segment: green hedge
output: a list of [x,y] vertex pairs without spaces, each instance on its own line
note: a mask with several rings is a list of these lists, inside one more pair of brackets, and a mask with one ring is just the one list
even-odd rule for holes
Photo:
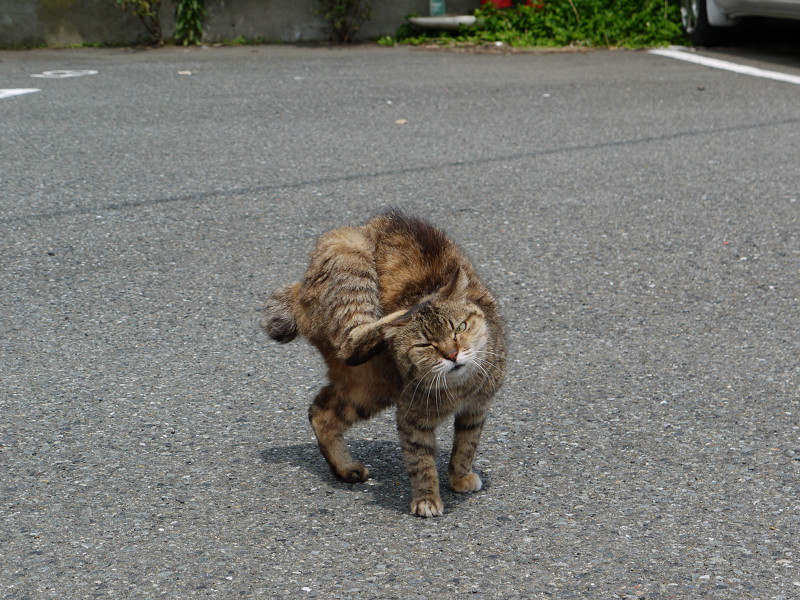
[[447,44],[465,43],[478,44],[501,42],[514,47],[555,47],[559,46],[622,47],[634,48],[665,45],[684,41],[680,27],[680,13],[677,3],[662,0],[541,0],[539,4],[499,10],[490,5],[475,12],[478,22],[472,28],[462,28],[460,32],[434,34],[417,32],[408,24],[401,26],[395,38],[384,38],[383,44],[403,43],[418,44],[428,42]]

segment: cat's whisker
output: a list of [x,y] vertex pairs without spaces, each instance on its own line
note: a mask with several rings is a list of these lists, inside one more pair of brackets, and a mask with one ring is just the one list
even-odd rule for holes
[[473,361],[473,363],[479,370],[485,374],[488,374],[482,363],[483,361],[477,359]]
[[453,400],[452,396],[450,393],[446,378],[445,376],[444,383],[444,390],[449,402],[450,402],[451,406],[456,407],[456,405]]
[[434,379],[431,386],[433,393],[433,398],[434,406],[436,409],[437,418],[440,417],[439,404],[440,382],[443,376],[442,370],[438,370]]
[[[398,398],[402,398],[405,392],[410,386],[412,384],[416,381],[418,381],[417,388],[421,382],[424,378],[431,371],[427,371],[424,375],[414,378],[409,381],[403,389],[398,396]],[[417,391],[415,387],[414,393]]]
[[475,358],[489,361],[492,360],[486,356],[489,356],[489,353],[483,352],[479,352],[478,354],[477,352]]
[[446,395],[448,401],[450,405],[456,408],[456,403],[454,402],[452,394],[450,393],[447,374],[450,372],[448,371],[442,373],[440,391],[441,389],[441,393],[440,397],[442,401]]
[[412,396],[416,395],[417,390],[422,383],[429,374],[433,371],[435,367],[431,367],[420,379],[412,394]]
[[439,417],[439,383],[442,376],[441,372],[438,372],[434,382],[433,394],[434,398],[433,397],[434,406],[436,410],[437,418]]
[[483,358],[476,357],[473,362],[480,362],[486,366],[489,366],[496,369],[501,371],[502,373],[502,369],[487,359]]
[[503,357],[501,354],[485,350],[474,350],[475,354],[489,355]]
[[[425,374],[418,378],[419,380],[414,390],[411,395],[412,399],[416,394],[417,390],[426,377],[430,374],[434,367],[431,367]],[[402,397],[406,389],[417,379],[412,379],[405,387],[403,391],[398,397],[398,399]],[[413,405],[413,402],[409,402],[408,407],[406,411],[403,416],[404,419],[407,416]]]
[[[402,398],[405,392],[412,383],[417,380],[416,378],[410,381],[404,388],[402,392],[398,396],[398,402]],[[411,395],[413,399],[413,397],[416,392],[416,390],[419,386],[424,378],[424,376],[419,378],[418,377],[419,381],[416,387]],[[406,417],[411,409],[413,403],[409,402],[407,409],[404,414],[404,418]]]
[[475,352],[488,354],[492,354],[498,356],[504,356],[502,354],[490,351],[483,348],[473,348],[471,349]]
[[[429,417],[429,407],[430,395],[433,388],[439,376],[439,372],[436,372],[433,379],[429,383],[428,390],[426,395],[425,406],[426,421],[430,424]],[[435,395],[434,400],[435,402]]]
[[476,360],[481,360],[493,366],[497,366],[494,363],[493,356],[486,353],[480,353],[482,354],[478,354],[473,358]]
[[437,418],[441,418],[440,409],[439,411],[440,401],[440,395],[441,389],[439,383],[444,377],[444,374],[440,372],[437,376],[436,385],[436,392],[435,403],[437,415]]
[[492,368],[499,369],[494,364],[490,362],[485,359],[475,359],[474,363],[478,366],[485,372],[488,374],[488,371],[486,371],[486,367],[490,367]]
[[495,365],[493,361],[492,362],[489,358],[483,357],[475,357],[474,360],[476,361],[480,361],[495,368],[500,368]]
[[474,363],[478,369],[479,369],[483,372],[484,376],[483,381],[482,379],[481,385],[483,385],[489,378],[489,372],[482,366],[478,360],[475,360]]

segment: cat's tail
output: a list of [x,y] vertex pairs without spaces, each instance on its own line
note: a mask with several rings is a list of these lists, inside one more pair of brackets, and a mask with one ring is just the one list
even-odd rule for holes
[[298,334],[298,327],[293,308],[300,286],[300,281],[279,288],[267,298],[260,321],[260,325],[271,338],[281,343],[287,343],[293,340]]

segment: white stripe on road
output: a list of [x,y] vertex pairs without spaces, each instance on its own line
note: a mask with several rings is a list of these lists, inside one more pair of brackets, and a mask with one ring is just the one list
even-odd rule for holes
[[674,48],[667,48],[665,49],[650,49],[649,53],[661,56],[689,62],[707,67],[725,70],[741,74],[780,81],[800,85],[800,76],[748,66],[726,61],[698,55]]
[[55,70],[53,71],[48,71],[38,74],[32,74],[31,77],[38,78],[59,79],[75,77],[81,77],[87,75],[95,75],[99,72],[95,70]]
[[15,96],[31,93],[38,92],[42,90],[33,88],[29,89],[25,89],[21,88],[19,89],[0,89],[0,99]]

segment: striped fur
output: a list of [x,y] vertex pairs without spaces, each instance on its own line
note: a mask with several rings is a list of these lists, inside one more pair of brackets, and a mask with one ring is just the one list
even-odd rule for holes
[[412,486],[412,513],[422,516],[440,516],[443,510],[435,462],[437,426],[454,414],[454,440],[448,471],[451,488],[457,492],[479,491],[483,483],[471,468],[491,399],[501,385],[505,369],[505,341],[496,302],[460,249],[442,232],[423,221],[392,211],[374,218],[359,228],[340,228],[320,236],[303,280],[280,288],[268,298],[260,324],[274,340],[286,343],[300,333],[319,349],[327,364],[329,383],[319,392],[308,412],[322,453],[336,478],[352,483],[365,481],[370,476],[365,466],[352,458],[344,441],[344,434],[355,422],[366,419],[390,406],[396,406],[397,427]]

